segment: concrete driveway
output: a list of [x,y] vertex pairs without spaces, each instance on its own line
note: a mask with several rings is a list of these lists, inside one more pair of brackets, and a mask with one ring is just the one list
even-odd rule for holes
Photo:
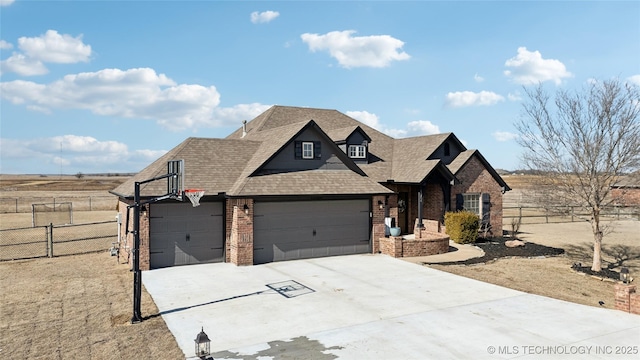
[[240,267],[224,263],[176,267],[143,272],[143,283],[187,358],[194,357],[194,339],[202,327],[210,338],[213,359],[439,359],[462,358],[468,359],[545,358],[632,359],[640,354],[640,317],[618,311],[581,305],[525,293],[457,276],[382,255],[355,255],[273,263],[249,267]]

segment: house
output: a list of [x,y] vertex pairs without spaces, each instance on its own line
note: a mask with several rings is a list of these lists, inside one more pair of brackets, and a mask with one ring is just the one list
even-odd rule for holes
[[[360,253],[377,253],[383,250],[380,239],[386,239],[389,225],[399,226],[403,234],[420,233],[426,225],[441,224],[445,212],[463,208],[477,213],[485,227],[502,234],[502,194],[510,189],[478,150],[468,150],[452,133],[395,139],[335,110],[274,106],[223,139],[189,138],[111,192],[119,197],[119,210],[124,213],[133,202],[134,183],[166,174],[168,161],[184,160],[184,189],[197,188],[206,190],[199,207],[194,207],[188,202],[165,200],[144,205],[140,222],[140,261],[142,269],[210,262],[231,262],[238,265],[249,265],[285,260]],[[146,182],[140,191],[142,199],[166,194],[166,181]],[[132,241],[126,237],[121,243],[121,251],[127,251]]]
[[614,200],[614,203],[619,206],[640,206],[640,171],[637,171],[622,178],[615,184],[611,188],[611,195]]

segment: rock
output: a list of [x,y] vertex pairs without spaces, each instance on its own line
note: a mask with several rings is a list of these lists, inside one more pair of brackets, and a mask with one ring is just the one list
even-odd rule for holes
[[510,241],[505,241],[505,245],[510,248],[517,247],[525,246],[525,244],[523,241],[519,240],[508,240]]

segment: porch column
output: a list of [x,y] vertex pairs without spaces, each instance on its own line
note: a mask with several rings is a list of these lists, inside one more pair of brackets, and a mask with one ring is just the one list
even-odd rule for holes
[[418,194],[418,222],[417,227],[420,229],[424,228],[423,222],[423,218],[424,196],[425,187],[424,183],[420,183]]

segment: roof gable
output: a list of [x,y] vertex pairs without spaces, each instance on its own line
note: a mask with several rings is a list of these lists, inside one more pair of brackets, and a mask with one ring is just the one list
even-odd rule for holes
[[448,166],[448,167],[454,175],[458,175],[459,172],[463,169],[470,159],[474,157],[478,159],[484,167],[490,174],[499,185],[504,188],[504,191],[508,191],[512,189],[508,185],[478,150],[467,150],[460,153]]
[[332,140],[338,144],[343,144],[349,142],[347,141],[355,135],[353,134],[359,134],[365,141],[371,142],[372,140],[364,130],[358,125],[352,126],[339,129],[335,129],[327,132],[327,134]]

